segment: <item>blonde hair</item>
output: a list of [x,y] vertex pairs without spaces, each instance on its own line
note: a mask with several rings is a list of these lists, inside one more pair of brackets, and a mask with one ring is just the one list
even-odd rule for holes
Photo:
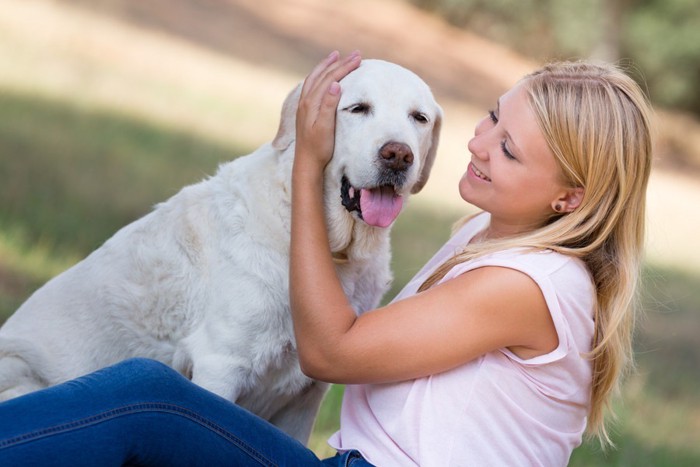
[[419,290],[425,290],[439,281],[455,265],[492,252],[515,247],[551,250],[583,259],[591,274],[598,294],[594,312],[595,330],[591,354],[593,372],[587,433],[598,437],[603,445],[612,444],[605,427],[606,415],[612,415],[610,404],[612,397],[619,389],[621,376],[633,365],[632,337],[635,317],[637,283],[639,279],[644,240],[646,189],[651,166],[652,150],[651,109],[644,94],[636,83],[622,71],[613,65],[581,62],[564,62],[547,65],[522,79],[540,128],[561,169],[563,177],[571,187],[584,187],[583,200],[577,209],[567,214],[555,214],[539,229],[514,237],[471,245],[439,267]]

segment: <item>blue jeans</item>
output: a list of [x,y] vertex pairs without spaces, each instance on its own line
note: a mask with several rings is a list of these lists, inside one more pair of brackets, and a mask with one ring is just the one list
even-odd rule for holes
[[167,366],[152,360],[131,359],[77,379],[11,400],[0,404],[0,466],[115,466],[128,465],[151,466],[371,466],[356,451],[347,452],[322,461],[310,450],[268,422],[224,399],[195,385]]

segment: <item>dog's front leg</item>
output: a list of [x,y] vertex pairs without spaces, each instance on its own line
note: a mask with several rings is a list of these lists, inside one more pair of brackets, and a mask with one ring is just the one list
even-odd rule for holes
[[303,444],[307,444],[321,403],[330,385],[317,381],[311,381],[308,387],[300,394],[283,407],[271,417],[269,421]]
[[251,380],[251,373],[244,361],[225,355],[208,355],[193,362],[192,371],[192,382],[230,401],[235,403],[242,392],[253,384]]

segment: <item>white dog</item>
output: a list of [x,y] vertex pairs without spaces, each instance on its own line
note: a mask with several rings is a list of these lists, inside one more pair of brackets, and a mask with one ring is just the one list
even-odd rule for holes
[[[123,228],[87,258],[48,282],[28,299],[0,330],[0,401],[64,381],[130,357],[150,357],[170,365],[200,385],[262,416],[305,443],[327,385],[307,378],[299,369],[288,301],[288,261],[290,234],[291,179],[295,132],[295,115],[301,87],[297,87],[284,102],[279,130],[274,140],[251,154],[222,165],[215,176],[185,188],[144,217]],[[397,65],[375,60],[366,60],[341,82],[343,91],[338,109],[335,153],[325,172],[325,208],[331,247],[344,290],[358,313],[376,307],[391,282],[389,228],[408,194],[419,192],[428,178],[438,142],[442,113],[426,84],[413,73]]]

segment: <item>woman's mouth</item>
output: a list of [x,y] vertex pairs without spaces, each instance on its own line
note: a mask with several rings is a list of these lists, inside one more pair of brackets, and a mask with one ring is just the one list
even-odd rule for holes
[[474,175],[478,178],[485,181],[490,182],[491,182],[491,179],[482,172],[472,163],[470,163],[469,166],[470,169],[473,174]]

